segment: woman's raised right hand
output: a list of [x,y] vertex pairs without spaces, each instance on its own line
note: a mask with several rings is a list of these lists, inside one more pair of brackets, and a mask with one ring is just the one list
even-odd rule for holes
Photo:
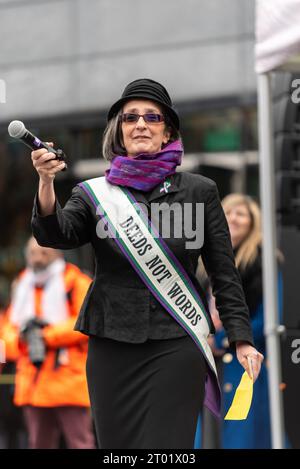
[[[47,149],[42,149],[38,150],[31,151],[31,158],[34,166],[39,175],[41,181],[46,184],[50,183],[54,180],[56,173],[63,170],[65,166],[65,162],[57,159],[55,154],[47,151]],[[49,146],[53,146],[53,142],[47,142]]]

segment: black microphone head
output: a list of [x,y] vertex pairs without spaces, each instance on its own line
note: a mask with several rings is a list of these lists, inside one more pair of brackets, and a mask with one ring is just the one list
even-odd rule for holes
[[24,136],[26,132],[26,130],[25,126],[23,122],[18,120],[11,121],[8,127],[8,132],[11,137],[16,138],[20,138]]

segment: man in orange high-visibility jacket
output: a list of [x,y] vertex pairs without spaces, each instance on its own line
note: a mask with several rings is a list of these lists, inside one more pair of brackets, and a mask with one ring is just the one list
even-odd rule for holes
[[22,406],[29,435],[29,447],[34,448],[57,448],[62,434],[68,448],[94,448],[94,438],[91,426],[90,407],[85,371],[88,337],[73,330],[78,313],[91,281],[89,277],[72,264],[65,262],[60,251],[39,246],[33,237],[28,242],[26,249],[27,268],[19,275],[8,311],[9,320],[2,331],[2,336],[6,344],[6,355],[17,360],[17,366],[14,401],[17,406]]

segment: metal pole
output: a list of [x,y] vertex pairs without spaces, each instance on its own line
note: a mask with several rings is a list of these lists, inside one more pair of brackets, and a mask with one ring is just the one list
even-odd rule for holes
[[279,388],[281,381],[281,369],[280,346],[278,327],[278,300],[276,248],[275,191],[274,157],[273,146],[273,129],[271,99],[270,74],[258,74],[258,112],[259,138],[260,192],[262,211],[263,249],[263,269],[264,303],[264,330],[266,341],[267,358],[269,363],[268,374],[272,443],[272,447],[276,449],[282,449],[284,446],[284,432],[283,413],[282,394]]

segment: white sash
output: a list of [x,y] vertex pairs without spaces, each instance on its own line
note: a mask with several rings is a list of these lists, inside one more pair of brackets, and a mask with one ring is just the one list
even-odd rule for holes
[[110,184],[105,177],[99,177],[78,184],[88,195],[97,209],[97,214],[101,216],[102,229],[104,221],[110,235],[115,241],[147,287],[162,305],[172,316],[189,334],[202,352],[212,372],[208,374],[212,382],[207,387],[210,394],[207,398],[205,403],[215,415],[219,415],[220,399],[220,394],[215,363],[211,349],[206,340],[210,331],[206,311],[202,301],[192,282],[179,262],[159,234],[156,229],[127,188]]

